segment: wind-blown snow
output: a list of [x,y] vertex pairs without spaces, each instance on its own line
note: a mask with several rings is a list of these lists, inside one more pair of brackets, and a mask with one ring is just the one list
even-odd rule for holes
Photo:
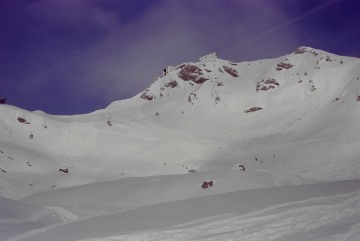
[[[341,56],[302,46],[293,53],[274,59],[235,63],[219,59],[181,64],[133,98],[112,103],[107,108],[86,115],[70,116],[52,116],[42,112],[31,112],[7,105],[0,105],[0,197],[0,240],[21,240],[358,240],[359,222],[359,184],[357,180],[360,172],[360,117],[360,59]],[[214,185],[206,189],[201,189],[201,183],[212,180]]]

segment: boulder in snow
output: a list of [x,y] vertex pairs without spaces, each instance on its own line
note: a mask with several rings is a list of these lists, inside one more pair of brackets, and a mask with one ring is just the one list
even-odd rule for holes
[[204,181],[202,185],[200,186],[204,189],[206,189],[213,186],[213,181],[212,180],[210,181]]
[[248,113],[258,111],[262,109],[263,109],[263,108],[255,106],[255,107],[250,108],[244,111],[246,113]]

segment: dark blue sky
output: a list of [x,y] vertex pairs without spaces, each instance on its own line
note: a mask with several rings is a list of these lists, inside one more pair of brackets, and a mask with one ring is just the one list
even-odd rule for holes
[[86,113],[105,107],[113,101],[131,97],[145,89],[159,76],[163,67],[197,60],[199,56],[216,51],[220,58],[237,62],[276,57],[292,52],[299,46],[309,46],[341,55],[360,57],[360,1],[354,0],[167,0],[0,0],[0,98],[7,98],[9,104],[29,110],[42,110],[51,114],[77,114]]

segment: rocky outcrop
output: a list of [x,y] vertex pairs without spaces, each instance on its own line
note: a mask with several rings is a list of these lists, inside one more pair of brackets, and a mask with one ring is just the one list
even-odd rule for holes
[[263,108],[256,106],[251,108],[250,108],[244,111],[245,113],[249,113],[257,111],[264,109]]
[[156,97],[155,96],[149,93],[149,90],[145,90],[147,91],[144,91],[140,97],[141,98],[145,100],[151,101],[152,100]]
[[318,54],[317,52],[310,48],[306,47],[300,47],[296,49],[294,54],[299,54],[310,53],[314,55],[315,56],[319,55]]
[[27,120],[24,116],[20,116],[16,119],[21,123],[26,124],[31,124],[31,122]]
[[178,83],[174,80],[169,82],[165,85],[165,87],[169,87],[174,88],[178,86]]
[[227,73],[234,77],[239,77],[239,76],[238,72],[234,69],[230,67],[224,65],[223,68]]
[[293,67],[293,66],[295,66],[290,63],[284,61],[279,63],[278,62],[276,69],[278,71],[280,71],[284,69],[289,69]]
[[203,74],[202,70],[198,67],[194,65],[186,65],[184,66],[183,66],[178,74],[177,73],[178,77],[179,77],[185,81],[191,81],[197,84],[200,84],[208,80],[208,79],[203,76]]
[[197,95],[193,93],[190,93],[189,97],[188,95],[188,102],[192,104],[193,106],[194,104],[194,102],[198,100]]
[[325,60],[328,62],[332,62],[333,61],[330,56],[326,56]]
[[204,181],[202,185],[200,186],[204,189],[206,189],[213,186],[213,181],[211,180],[207,180],[209,181]]
[[295,50],[295,54],[302,54],[306,52],[306,47],[300,47]]
[[275,79],[271,78],[266,78],[268,79],[264,79],[257,83],[256,88],[256,92],[257,92],[261,90],[262,91],[266,91],[270,89],[273,89],[280,86],[280,85]]

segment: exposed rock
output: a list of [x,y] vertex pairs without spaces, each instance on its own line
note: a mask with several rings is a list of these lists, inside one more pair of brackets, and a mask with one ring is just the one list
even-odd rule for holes
[[31,124],[31,122],[27,120],[24,116],[20,116],[17,118],[20,123],[27,124]]
[[204,189],[206,189],[213,186],[213,181],[211,180],[209,181],[204,181],[202,185],[200,186]]
[[197,78],[197,79],[192,82],[194,82],[198,84],[199,84],[203,83],[209,79],[202,77],[201,78]]
[[293,67],[294,65],[291,64],[286,62],[281,62],[277,64],[276,70],[279,71],[285,69],[289,69]]
[[26,123],[27,120],[23,117],[19,117],[17,118],[20,123]]
[[263,109],[263,108],[255,106],[255,107],[250,108],[244,111],[246,113],[248,113],[258,111],[262,109]]
[[273,89],[280,86],[280,85],[275,79],[271,78],[266,78],[268,79],[264,79],[257,83],[256,88],[256,92],[260,91],[258,90],[266,91],[270,89]]
[[140,97],[141,98],[145,100],[151,101],[152,100],[156,97],[154,96],[150,94],[149,94],[148,90],[146,91],[144,91]]
[[339,96],[335,98],[332,102],[338,101],[340,98]]
[[68,173],[69,171],[69,169],[67,168],[63,169],[61,168],[60,167],[59,172]]
[[220,101],[220,97],[218,95],[215,99],[215,104],[216,104]]
[[169,87],[174,88],[178,86],[178,83],[174,80],[169,82],[165,85],[165,87]]
[[295,54],[302,54],[308,52],[306,53],[310,53],[314,55],[315,56],[316,56],[319,54],[312,49],[305,47],[300,47],[295,50]]
[[208,80],[208,79],[202,76],[203,74],[202,70],[198,67],[194,65],[186,65],[184,66],[183,66],[178,74],[179,77],[185,81],[192,81],[198,84],[200,84]]
[[300,47],[295,50],[295,54],[302,54],[306,52],[306,47]]
[[188,98],[188,102],[192,104],[193,105],[195,100],[198,100],[197,95],[193,93],[190,93],[189,97]]
[[225,71],[229,74],[234,77],[239,77],[239,76],[238,72],[234,69],[224,65],[223,67]]

